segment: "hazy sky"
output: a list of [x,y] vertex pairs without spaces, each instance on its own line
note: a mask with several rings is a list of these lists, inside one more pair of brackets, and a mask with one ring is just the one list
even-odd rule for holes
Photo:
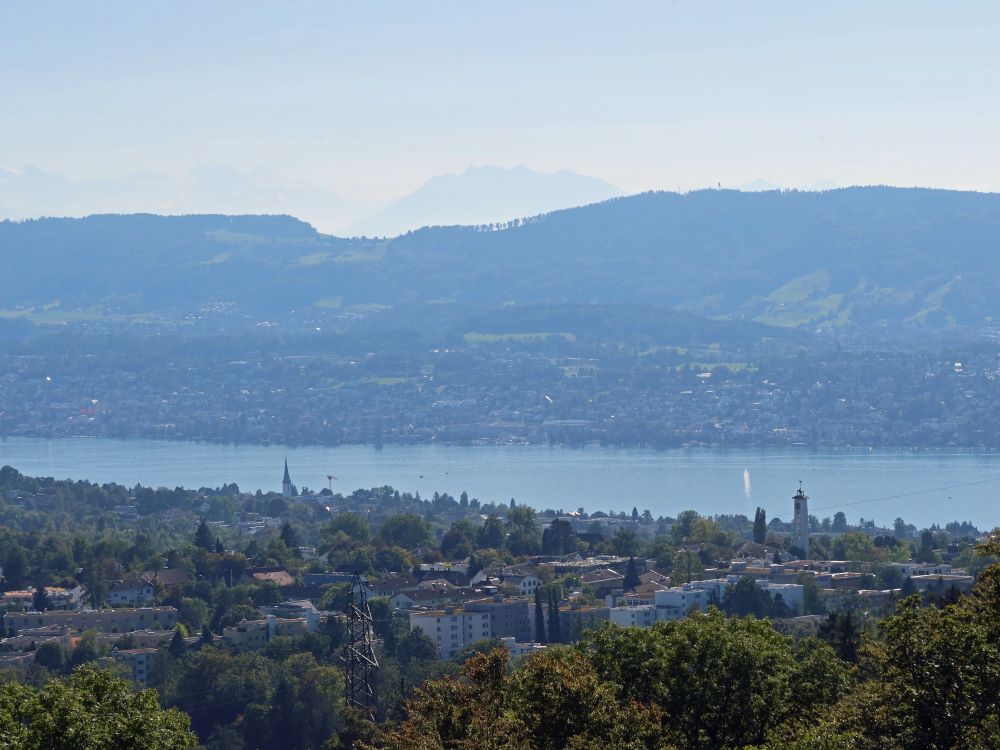
[[740,183],[761,177],[787,186],[830,180],[842,185],[880,183],[1000,190],[1000,3],[992,2],[648,2],[268,2],[6,2],[0,4],[0,165],[17,168],[29,163],[78,179],[106,178],[141,170],[176,175],[208,163],[248,170],[260,166],[343,195],[375,202],[407,193],[433,175],[461,170],[468,164],[526,165],[541,172],[565,168],[606,180],[628,191]]

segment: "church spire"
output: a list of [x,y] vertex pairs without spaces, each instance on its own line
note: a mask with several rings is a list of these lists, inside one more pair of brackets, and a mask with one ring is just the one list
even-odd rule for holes
[[289,497],[294,494],[293,487],[288,467],[287,456],[284,463],[284,474],[282,484],[282,490],[284,495]]

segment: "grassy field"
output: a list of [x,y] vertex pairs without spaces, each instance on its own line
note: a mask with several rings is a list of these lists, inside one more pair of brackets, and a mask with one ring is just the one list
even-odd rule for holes
[[337,264],[344,264],[374,262],[382,260],[387,252],[389,243],[386,240],[375,244],[369,248],[354,248],[338,255],[333,261]]
[[340,309],[343,304],[343,295],[339,295],[334,297],[324,298],[317,301],[313,306],[325,309]]

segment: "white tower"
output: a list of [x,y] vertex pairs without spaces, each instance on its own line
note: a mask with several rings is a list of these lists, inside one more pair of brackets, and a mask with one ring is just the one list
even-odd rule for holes
[[794,508],[793,530],[795,547],[801,550],[803,557],[809,559],[809,533],[808,496],[804,493],[801,482],[797,493],[793,496]]

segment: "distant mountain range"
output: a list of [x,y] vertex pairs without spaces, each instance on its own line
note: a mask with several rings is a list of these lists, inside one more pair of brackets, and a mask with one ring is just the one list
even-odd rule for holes
[[153,172],[135,172],[112,178],[79,180],[50,172],[31,164],[18,170],[0,167],[0,218],[21,219],[43,216],[56,217],[80,217],[93,214],[150,212],[173,215],[200,213],[252,214],[295,213],[327,226],[339,226],[357,216],[364,208],[315,186],[290,180],[263,168],[243,171],[220,165],[205,164],[176,178]]
[[313,185],[287,179],[263,167],[247,171],[207,163],[176,178],[153,172],[136,172],[112,178],[76,180],[29,165],[17,170],[0,167],[0,218],[75,217],[107,213],[150,213],[177,215],[201,213],[240,214],[294,214],[325,230],[347,235],[393,236],[426,226],[484,224],[505,221],[596,202],[622,195],[622,191],[602,181],[565,170],[544,174],[519,166],[509,169],[493,166],[468,167],[463,173],[434,177],[412,193],[382,207],[356,199],[348,199]]
[[1000,194],[875,187],[813,192],[747,192],[712,190],[687,194],[649,193],[551,213],[503,230],[448,227],[423,229],[390,240],[346,239],[319,234],[308,224],[283,216],[96,216],[84,219],[0,222],[0,276],[6,280],[2,316],[61,320],[72,309],[97,317],[142,315],[153,311],[177,316],[224,303],[251,317],[306,310],[348,312],[404,305],[453,304],[483,308],[517,305],[630,305],[672,309],[704,317],[749,321],[788,328],[868,331],[990,329],[1000,320]]
[[598,202],[623,195],[621,190],[603,181],[564,170],[551,173],[539,173],[522,166],[506,169],[494,166],[469,167],[463,173],[442,175],[431,179],[414,192],[393,203],[370,218],[346,226],[340,233],[349,235],[394,236],[423,227],[434,226],[477,225],[507,221]]

